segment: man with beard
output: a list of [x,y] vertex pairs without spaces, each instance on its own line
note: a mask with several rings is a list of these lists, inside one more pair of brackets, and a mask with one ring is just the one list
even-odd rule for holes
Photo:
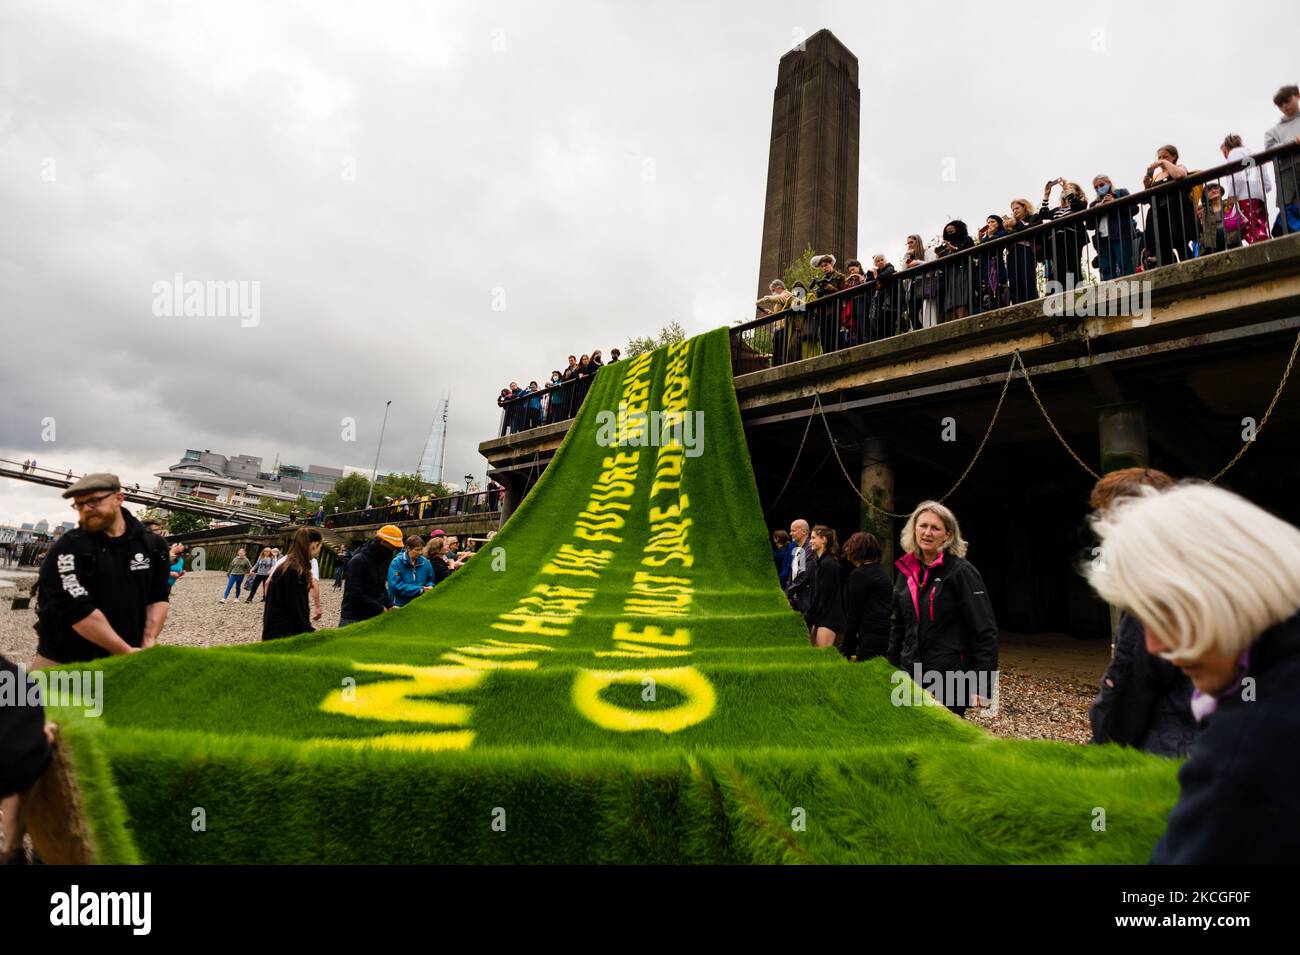
[[72,507],[79,515],[79,526],[63,535],[49,549],[42,564],[37,585],[38,645],[33,668],[85,661],[153,647],[167,618],[169,563],[166,543],[122,507],[124,497],[117,475],[99,473],[86,475],[63,492],[62,497],[73,499]]

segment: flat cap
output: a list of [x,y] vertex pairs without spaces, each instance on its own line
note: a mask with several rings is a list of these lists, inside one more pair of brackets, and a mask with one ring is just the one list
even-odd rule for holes
[[78,495],[104,491],[119,492],[121,488],[120,481],[116,475],[109,473],[94,473],[85,475],[69,487],[60,495],[64,498],[71,498]]

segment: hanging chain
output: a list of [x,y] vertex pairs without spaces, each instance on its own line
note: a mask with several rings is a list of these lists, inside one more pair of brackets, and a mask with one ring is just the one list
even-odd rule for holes
[[[802,454],[812,423],[812,414],[810,411],[807,425],[786,480],[777,496],[772,501],[768,508],[764,512],[765,518],[771,510],[782,497],[789,485]],[[819,394],[815,394],[814,408],[820,400]]]
[[[956,482],[937,502],[942,503],[952,495],[970,473],[983,451],[999,416],[1014,373],[1015,363],[1014,358],[1004,380],[1001,393],[985,433],[973,457]],[[896,513],[887,511],[879,507],[863,495],[849,474],[840,456],[824,409],[818,395],[814,406],[820,413],[841,471],[861,501],[875,512],[893,518],[910,518],[910,513]]]
[[1300,333],[1298,333],[1282,377],[1261,421],[1256,429],[1252,440],[1243,442],[1242,446],[1228,463],[1213,477],[1209,479],[1209,483],[1215,483],[1234,466],[1251,446],[1261,433],[1284,389],[1291,374],[1297,355],[1300,351]]
[[[973,457],[955,483],[937,502],[942,503],[954,494],[967,477],[982,454],[998,418],[1017,366],[1019,367],[1037,407],[1060,444],[1080,467],[1096,481],[1101,477],[1079,457],[1059,430],[1043,403],[1036,389],[1020,352],[1016,348],[999,398],[988,426]],[[819,393],[815,393],[809,419],[789,474],[780,492],[764,514],[765,517],[784,494],[789,485],[803,452],[814,414],[820,415],[840,471],[861,501],[875,512],[891,518],[909,518],[911,513],[896,513],[885,510],[866,498],[850,475],[841,457]],[[1300,333],[1298,333],[1280,381],[1257,428],[1253,439],[1245,442],[1232,458],[1208,483],[1216,483],[1240,460],[1262,432],[1285,388],[1300,352]]]
[[1099,480],[1100,476],[1083,461],[1075,452],[1058,429],[1044,406],[1034,386],[1018,349],[1013,351],[1013,364],[1019,364],[1020,368],[1036,404],[1055,436],[1075,462],[1095,480]]

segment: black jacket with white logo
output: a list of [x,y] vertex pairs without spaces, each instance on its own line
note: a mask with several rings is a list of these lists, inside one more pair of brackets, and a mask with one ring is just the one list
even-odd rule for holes
[[38,654],[61,663],[85,661],[110,655],[108,651],[78,635],[72,626],[99,609],[119,636],[131,646],[141,646],[148,604],[168,601],[169,559],[165,540],[149,531],[124,508],[126,529],[123,535],[114,539],[102,533],[89,533],[79,526],[63,535],[47,552],[40,571],[37,590],[37,612]]
[[911,674],[915,663],[921,663],[923,671],[945,671],[968,670],[991,675],[997,668],[998,650],[998,628],[982,577],[973,565],[963,559],[944,552],[939,560],[925,568],[911,553],[895,562],[899,573],[895,581],[889,644],[886,656],[890,662]]

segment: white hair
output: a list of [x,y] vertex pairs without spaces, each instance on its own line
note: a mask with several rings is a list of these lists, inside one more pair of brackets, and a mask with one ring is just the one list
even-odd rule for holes
[[962,536],[956,516],[951,510],[938,501],[924,501],[916,507],[908,519],[900,535],[900,545],[905,552],[917,556],[922,552],[917,542],[915,529],[916,523],[922,513],[929,512],[935,514],[944,525],[949,535],[940,550],[961,558],[966,556],[968,543]]
[[1162,492],[1149,488],[1119,501],[1092,521],[1103,546],[1085,574],[1100,598],[1135,615],[1153,636],[1170,649],[1160,655],[1175,662],[1192,662],[1211,650],[1227,656],[1238,655],[1267,629],[1293,616],[1300,607],[1300,530],[1233,493],[1208,484],[1185,483]]

